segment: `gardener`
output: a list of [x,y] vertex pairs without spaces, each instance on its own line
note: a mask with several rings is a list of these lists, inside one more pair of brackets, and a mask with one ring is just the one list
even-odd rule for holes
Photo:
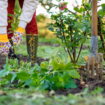
[[[36,59],[36,55],[34,55],[36,52],[36,48],[38,36],[37,37],[38,32],[37,27],[35,16],[35,11],[38,4],[38,0],[19,0],[20,5],[22,9],[22,15],[21,13],[19,24],[17,29],[14,33],[13,35],[13,32],[11,30],[11,22],[8,23],[10,24],[7,24],[7,6],[8,8],[8,13],[10,14],[14,14],[14,10],[15,0],[0,0],[0,14],[1,12],[0,17],[0,55],[7,56],[9,52],[10,47],[11,49],[11,43],[10,45],[9,39],[13,38],[12,39],[14,45],[18,45],[21,41],[22,39],[22,35],[26,34],[25,33],[25,29],[26,29],[27,39],[27,43],[30,40],[30,42],[26,44],[28,45],[28,51],[29,55],[31,59],[31,60],[35,60]],[[8,19],[9,21],[13,18],[9,16]],[[31,54],[30,52],[32,51],[29,51],[30,50],[34,51]],[[33,45],[32,48],[33,49],[31,49],[31,45]],[[7,35],[7,31],[8,29],[8,34]],[[8,26],[8,28],[6,27]]]

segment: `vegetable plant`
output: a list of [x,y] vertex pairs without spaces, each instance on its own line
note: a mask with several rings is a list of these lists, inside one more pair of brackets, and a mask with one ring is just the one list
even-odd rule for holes
[[40,89],[47,90],[45,89],[50,90],[55,89],[53,90],[61,89],[76,88],[77,86],[74,79],[79,79],[80,77],[80,76],[75,67],[75,66],[70,63],[66,63],[61,60],[61,59],[56,57],[56,58],[51,59],[50,62],[44,61],[46,62],[42,62],[40,66],[38,65],[37,65],[33,67],[32,68],[30,63],[27,64],[23,62],[21,62],[20,68],[17,61],[18,60],[9,60],[9,64],[7,63],[4,67],[4,69],[0,71],[0,79],[1,79],[0,83],[0,87],[4,86],[13,87],[34,87]]

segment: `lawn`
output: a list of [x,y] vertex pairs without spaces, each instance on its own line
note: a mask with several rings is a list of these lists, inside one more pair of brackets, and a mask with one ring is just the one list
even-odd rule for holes
[[101,90],[103,89],[97,89],[93,91],[90,93],[89,94],[88,89],[86,89],[81,93],[73,95],[74,94],[68,94],[67,96],[63,95],[56,94],[52,91],[49,92],[45,91],[39,91],[33,88],[29,89],[2,89],[0,92],[0,105],[94,105],[92,104],[97,105],[105,105],[105,99],[104,95],[101,94]]

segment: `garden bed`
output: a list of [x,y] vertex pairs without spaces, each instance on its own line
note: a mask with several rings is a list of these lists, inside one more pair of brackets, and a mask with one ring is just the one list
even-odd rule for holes
[[[91,91],[92,91],[97,87],[103,88],[104,90],[103,95],[105,92],[105,78],[102,79],[104,80],[101,80],[90,78],[87,79],[87,77],[83,77],[85,78],[85,80],[81,82],[81,80],[77,80],[77,78],[75,81],[78,87],[73,89],[60,89],[53,91],[55,92],[51,94],[63,95],[74,94],[80,93],[86,88],[88,88],[90,92]],[[29,62],[29,57],[27,56],[21,55],[17,55],[19,59],[19,63],[20,61]],[[37,60],[37,62],[40,66],[41,62],[48,61],[50,60],[48,59],[46,59],[38,57]],[[50,91],[49,92],[50,94]]]

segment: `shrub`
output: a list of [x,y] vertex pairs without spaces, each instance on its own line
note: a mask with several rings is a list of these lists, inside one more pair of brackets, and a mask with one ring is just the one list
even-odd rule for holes
[[[74,8],[74,12],[73,12],[66,8],[62,9],[62,10],[60,9],[58,13],[58,11],[53,13],[52,11],[51,15],[51,19],[55,22],[52,22],[49,26],[49,28],[53,33],[54,31],[58,39],[59,38],[62,42],[62,44],[65,49],[65,50],[68,54],[72,63],[77,63],[78,60],[80,56],[82,49],[83,45],[87,39],[87,36],[90,35],[91,30],[90,32],[91,27],[90,22],[90,16],[88,12],[88,9],[90,9],[90,6],[87,2],[86,4],[82,4],[79,8],[78,6]],[[54,7],[57,8],[57,6]],[[59,4],[58,7],[59,9]]]

